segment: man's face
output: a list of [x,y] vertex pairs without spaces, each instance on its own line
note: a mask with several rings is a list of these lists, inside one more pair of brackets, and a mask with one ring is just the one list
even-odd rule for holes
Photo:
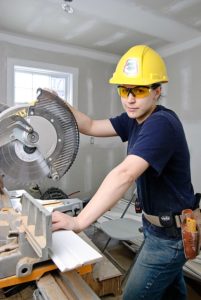
[[[153,111],[156,107],[157,101],[161,93],[161,87],[159,87],[155,89],[147,89],[145,96],[141,97],[140,95],[138,98],[138,91],[136,91],[136,94],[131,92],[125,96],[121,96],[121,101],[124,109],[130,118],[136,119],[138,123],[142,123]],[[128,85],[122,86],[130,89],[135,87],[136,86]],[[131,91],[133,90],[128,90]]]

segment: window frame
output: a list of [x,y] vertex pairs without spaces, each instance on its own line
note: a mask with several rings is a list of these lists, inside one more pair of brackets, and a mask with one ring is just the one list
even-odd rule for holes
[[62,73],[66,73],[70,75],[67,84],[66,88],[68,87],[68,89],[66,89],[67,95],[66,96],[68,102],[75,107],[77,107],[78,103],[78,70],[79,69],[66,66],[56,65],[57,64],[52,64],[36,61],[27,60],[12,58],[8,58],[7,61],[7,102],[8,106],[11,106],[18,105],[14,103],[15,85],[14,79],[15,75],[15,66],[44,70],[46,70],[50,72],[51,73],[56,73],[60,72]]

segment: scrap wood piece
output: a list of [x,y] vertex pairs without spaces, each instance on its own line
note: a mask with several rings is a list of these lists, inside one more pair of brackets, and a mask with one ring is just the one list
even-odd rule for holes
[[105,296],[111,294],[115,296],[121,295],[122,291],[121,284],[123,276],[121,272],[104,256],[103,257],[102,261],[95,264],[92,273],[90,273],[82,275],[82,277],[98,296]]
[[71,271],[63,273],[59,273],[59,276],[56,278],[60,278],[63,284],[63,287],[66,287],[68,291],[72,292],[71,293],[74,297],[73,299],[92,300],[98,300],[100,299],[96,294],[90,287],[76,271],[74,270],[75,271]]
[[54,278],[51,274],[48,274],[44,276],[40,278],[40,279],[37,283],[38,288],[44,299],[53,300],[57,299],[62,300],[68,300],[68,299],[62,290],[59,286]]
[[38,290],[44,299],[53,300],[57,299],[62,300],[76,300],[80,299],[85,300],[101,300],[94,292],[81,277],[76,271],[71,271],[63,273],[56,271],[42,277],[37,283]]

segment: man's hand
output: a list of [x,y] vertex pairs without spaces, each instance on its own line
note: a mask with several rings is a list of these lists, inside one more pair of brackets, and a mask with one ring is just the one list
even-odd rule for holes
[[0,177],[0,194],[4,194],[3,188],[4,189],[3,177],[1,175]]
[[72,230],[73,231],[78,232],[80,231],[79,228],[76,218],[60,212],[58,211],[56,211],[52,213],[52,231],[56,231],[60,229]]

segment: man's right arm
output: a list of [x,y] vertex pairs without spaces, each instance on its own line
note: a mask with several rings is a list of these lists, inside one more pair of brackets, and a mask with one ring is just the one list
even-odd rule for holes
[[89,117],[68,104],[69,107],[74,115],[78,125],[79,131],[83,134],[91,136],[104,137],[116,136],[117,134],[112,125],[109,119],[99,120],[94,120]]

